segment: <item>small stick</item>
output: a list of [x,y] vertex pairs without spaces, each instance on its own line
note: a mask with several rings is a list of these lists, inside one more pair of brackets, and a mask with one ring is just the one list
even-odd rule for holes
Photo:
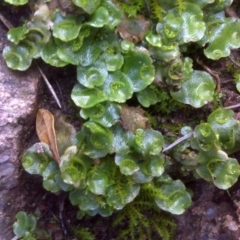
[[191,132],[178,139],[167,147],[163,149],[162,153],[163,152],[165,152],[171,149],[180,143],[191,137],[193,134],[193,132]]
[[21,237],[16,236],[10,240],[16,240],[20,238]]
[[[180,143],[191,137],[192,137],[193,133],[194,132],[191,132],[178,139],[167,147],[163,149],[163,151],[161,152],[165,152],[171,149]],[[222,108],[224,109],[231,109],[240,107],[240,103],[237,104],[225,107]]]
[[235,11],[234,12],[233,8],[229,7],[225,9],[225,12],[228,17],[237,18],[239,18]]
[[59,207],[59,218],[62,230],[65,237],[72,236],[70,237],[75,237],[74,233],[68,223],[66,219],[66,217],[64,205],[65,201],[67,197],[67,193],[66,192],[62,192],[60,196],[59,203],[58,201]]
[[52,95],[59,107],[60,108],[62,108],[59,100],[54,90],[49,82],[47,78],[37,63],[36,64],[38,69],[46,84],[48,88]]
[[14,27],[13,26],[0,12],[0,19],[2,22],[8,29],[9,30]]
[[145,6],[146,7],[148,16],[152,15],[151,14],[151,12],[147,1],[145,0],[144,0]]
[[240,107],[240,103],[234,105],[232,105],[225,107],[222,108],[224,109],[232,109]]
[[[61,102],[64,103],[64,101],[62,91],[59,85],[59,84],[55,79],[55,83],[57,84],[60,94],[62,102],[61,100]],[[63,106],[63,109],[66,110],[67,109],[64,109],[66,107]]]
[[216,88],[217,92],[220,92],[221,88],[220,85],[221,87],[220,79],[218,75],[218,74],[215,73],[203,63],[202,62],[199,58],[196,58],[197,63],[201,66],[202,66],[204,70],[206,70],[209,74],[215,78],[216,84]]
[[235,61],[231,56],[227,57],[237,66],[240,67],[240,64]]

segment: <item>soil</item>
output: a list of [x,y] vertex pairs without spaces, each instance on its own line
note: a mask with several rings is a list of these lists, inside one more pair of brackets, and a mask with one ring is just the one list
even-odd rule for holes
[[[63,106],[60,111],[47,88],[43,82],[38,83],[39,76],[36,67],[32,66],[30,72],[20,73],[20,77],[28,76],[28,78],[35,79],[35,87],[36,91],[32,92],[32,104],[33,108],[30,112],[24,113],[19,118],[23,126],[28,126],[28,134],[21,129],[18,138],[14,140],[17,144],[15,157],[20,161],[14,163],[17,170],[15,174],[15,179],[17,179],[12,186],[5,187],[3,186],[14,180],[9,179],[5,182],[0,178],[1,182],[0,189],[1,202],[0,207],[0,226],[2,226],[0,233],[0,240],[9,240],[13,238],[12,227],[16,213],[20,211],[25,211],[28,213],[34,213],[40,216],[39,223],[39,227],[45,230],[50,236],[40,238],[54,240],[71,239],[71,231],[67,230],[68,225],[76,227],[80,226],[88,228],[93,231],[97,240],[104,240],[115,239],[117,233],[109,227],[112,220],[111,218],[94,217],[80,221],[75,219],[77,209],[70,204],[65,194],[53,194],[46,191],[42,186],[42,182],[41,177],[30,175],[23,170],[20,163],[21,155],[24,151],[34,143],[38,141],[34,128],[35,113],[38,108],[44,108],[49,110],[54,113],[60,113],[79,130],[82,123],[77,116],[78,110],[71,101],[69,96],[75,82],[76,73],[74,67],[69,67],[61,69],[50,68],[40,61],[39,64],[50,81],[60,99]],[[202,180],[190,179],[186,179],[186,186],[192,190],[193,194],[193,201],[192,205],[184,214],[175,217],[177,228],[174,240],[240,240],[240,181],[227,191],[220,190],[216,188],[211,184]],[[210,65],[212,70],[216,71],[221,77],[221,92],[223,95],[222,101],[223,106],[229,106],[239,103],[239,95],[232,81],[232,76],[225,70],[230,61],[228,58],[217,62],[205,61],[205,64]],[[17,19],[9,18],[14,10],[19,15],[27,16],[28,10],[20,8],[20,10],[10,9],[7,5],[3,5],[0,11],[7,18],[11,19],[12,24],[17,24]],[[184,119],[180,118],[179,112],[175,113],[171,116],[176,122],[183,121],[187,118],[189,122],[190,120],[203,119],[202,112],[196,118],[197,111],[192,111],[184,116]],[[0,53],[6,43],[6,28],[0,20]],[[235,108],[235,117],[240,120],[240,108]],[[3,75],[12,74],[6,67],[1,69]],[[233,51],[231,56],[235,59],[239,58],[239,51]],[[212,106],[209,105],[204,108],[204,113],[211,111]],[[240,154],[236,153],[234,157],[240,160]],[[61,220],[63,214],[65,222]],[[4,63],[1,57],[1,64],[5,64]],[[68,232],[67,236],[65,233],[66,229]],[[202,66],[197,66],[200,70]],[[157,115],[155,119],[159,119]]]

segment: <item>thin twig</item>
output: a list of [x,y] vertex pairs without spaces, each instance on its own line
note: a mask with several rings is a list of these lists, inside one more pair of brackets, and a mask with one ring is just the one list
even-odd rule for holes
[[240,67],[240,64],[235,61],[231,56],[227,57],[237,66]]
[[145,0],[144,2],[145,4],[145,8],[147,9],[147,13],[149,17],[151,14],[151,12],[147,1]]
[[193,134],[193,132],[191,132],[178,139],[167,147],[163,149],[162,153],[163,152],[165,152],[171,149],[180,143],[191,137]]
[[2,22],[8,29],[9,30],[14,27],[13,26],[0,12],[0,19]]
[[65,210],[64,205],[65,201],[67,197],[68,196],[66,192],[62,192],[60,196],[59,203],[58,201],[59,207],[59,218],[62,230],[65,237],[66,238],[70,236],[75,238],[75,235],[68,222],[66,218]]
[[16,236],[11,239],[12,240],[16,240],[20,238],[19,236]]
[[201,66],[202,66],[204,70],[206,70],[209,74],[215,78],[216,84],[216,88],[217,92],[220,92],[221,88],[220,78],[219,78],[218,74],[215,73],[209,68],[198,58],[196,58],[197,63]]
[[60,108],[62,108],[59,100],[54,90],[49,82],[47,78],[37,63],[36,62],[37,67],[45,82],[48,88],[52,95],[59,107]]
[[60,86],[58,82],[57,81],[56,79],[55,82],[56,83],[60,93],[61,99],[63,101],[61,101],[63,105],[63,109],[65,110],[65,106],[64,108],[65,105],[63,104],[64,102],[62,91]]
[[237,104],[224,107],[222,108],[225,109],[232,109],[240,107],[240,103]]
[[233,8],[229,7],[225,9],[225,12],[226,16],[234,18],[239,18],[237,14],[234,10]]

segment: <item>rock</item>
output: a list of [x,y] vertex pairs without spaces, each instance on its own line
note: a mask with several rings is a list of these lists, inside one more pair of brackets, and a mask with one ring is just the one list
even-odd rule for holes
[[177,216],[177,230],[175,240],[223,240],[230,239],[235,240],[239,239],[240,233],[240,226],[239,222],[237,218],[237,207],[233,205],[235,201],[239,201],[239,197],[236,192],[236,189],[239,189],[239,183],[230,190],[229,195],[226,191],[218,189],[210,183],[201,180],[194,182],[192,188],[194,195],[194,200],[192,205],[184,214]]
[[[36,112],[37,102],[38,83],[40,79],[40,75],[35,67],[30,67],[32,68],[25,72],[19,72],[8,69],[0,53],[0,234],[0,240],[10,239],[13,237],[12,226],[15,216],[17,212],[23,210],[24,202],[18,202],[21,198],[20,186],[21,168],[21,155],[26,148],[25,143],[29,134],[33,131],[34,121]],[[7,43],[6,35],[7,31],[4,25],[0,22],[0,52],[2,53],[4,47]]]

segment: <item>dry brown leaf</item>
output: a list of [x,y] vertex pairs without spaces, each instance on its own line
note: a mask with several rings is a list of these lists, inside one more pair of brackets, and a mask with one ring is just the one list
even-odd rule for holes
[[36,131],[40,141],[45,143],[49,145],[51,151],[54,159],[59,163],[60,163],[60,158],[57,145],[55,129],[54,124],[54,116],[47,110],[43,109],[39,109],[37,113],[36,124]]
[[65,16],[66,16],[67,13],[71,13],[78,9],[76,6],[77,5],[74,5],[72,1],[66,0],[50,0],[52,1],[48,1],[48,6],[51,12],[53,12],[57,9],[59,9],[60,10],[62,15]]
[[131,41],[135,43],[139,42],[139,41],[143,40],[145,34],[150,25],[150,22],[146,20],[143,16],[140,15],[135,18],[129,18],[125,16],[124,17],[121,22],[118,26],[117,29],[120,35],[123,39]]
[[74,141],[76,133],[76,131],[72,125],[66,122],[65,117],[62,113],[61,111],[56,111],[55,113],[54,111],[55,125],[56,138],[58,149],[59,155],[62,156],[67,148],[73,145],[74,145]]
[[138,128],[145,129],[150,128],[149,118],[148,120],[148,118],[144,116],[145,112],[143,109],[138,106],[139,107],[130,107],[124,104],[121,107],[121,116],[122,124],[124,129],[132,132],[135,133],[135,132]]

